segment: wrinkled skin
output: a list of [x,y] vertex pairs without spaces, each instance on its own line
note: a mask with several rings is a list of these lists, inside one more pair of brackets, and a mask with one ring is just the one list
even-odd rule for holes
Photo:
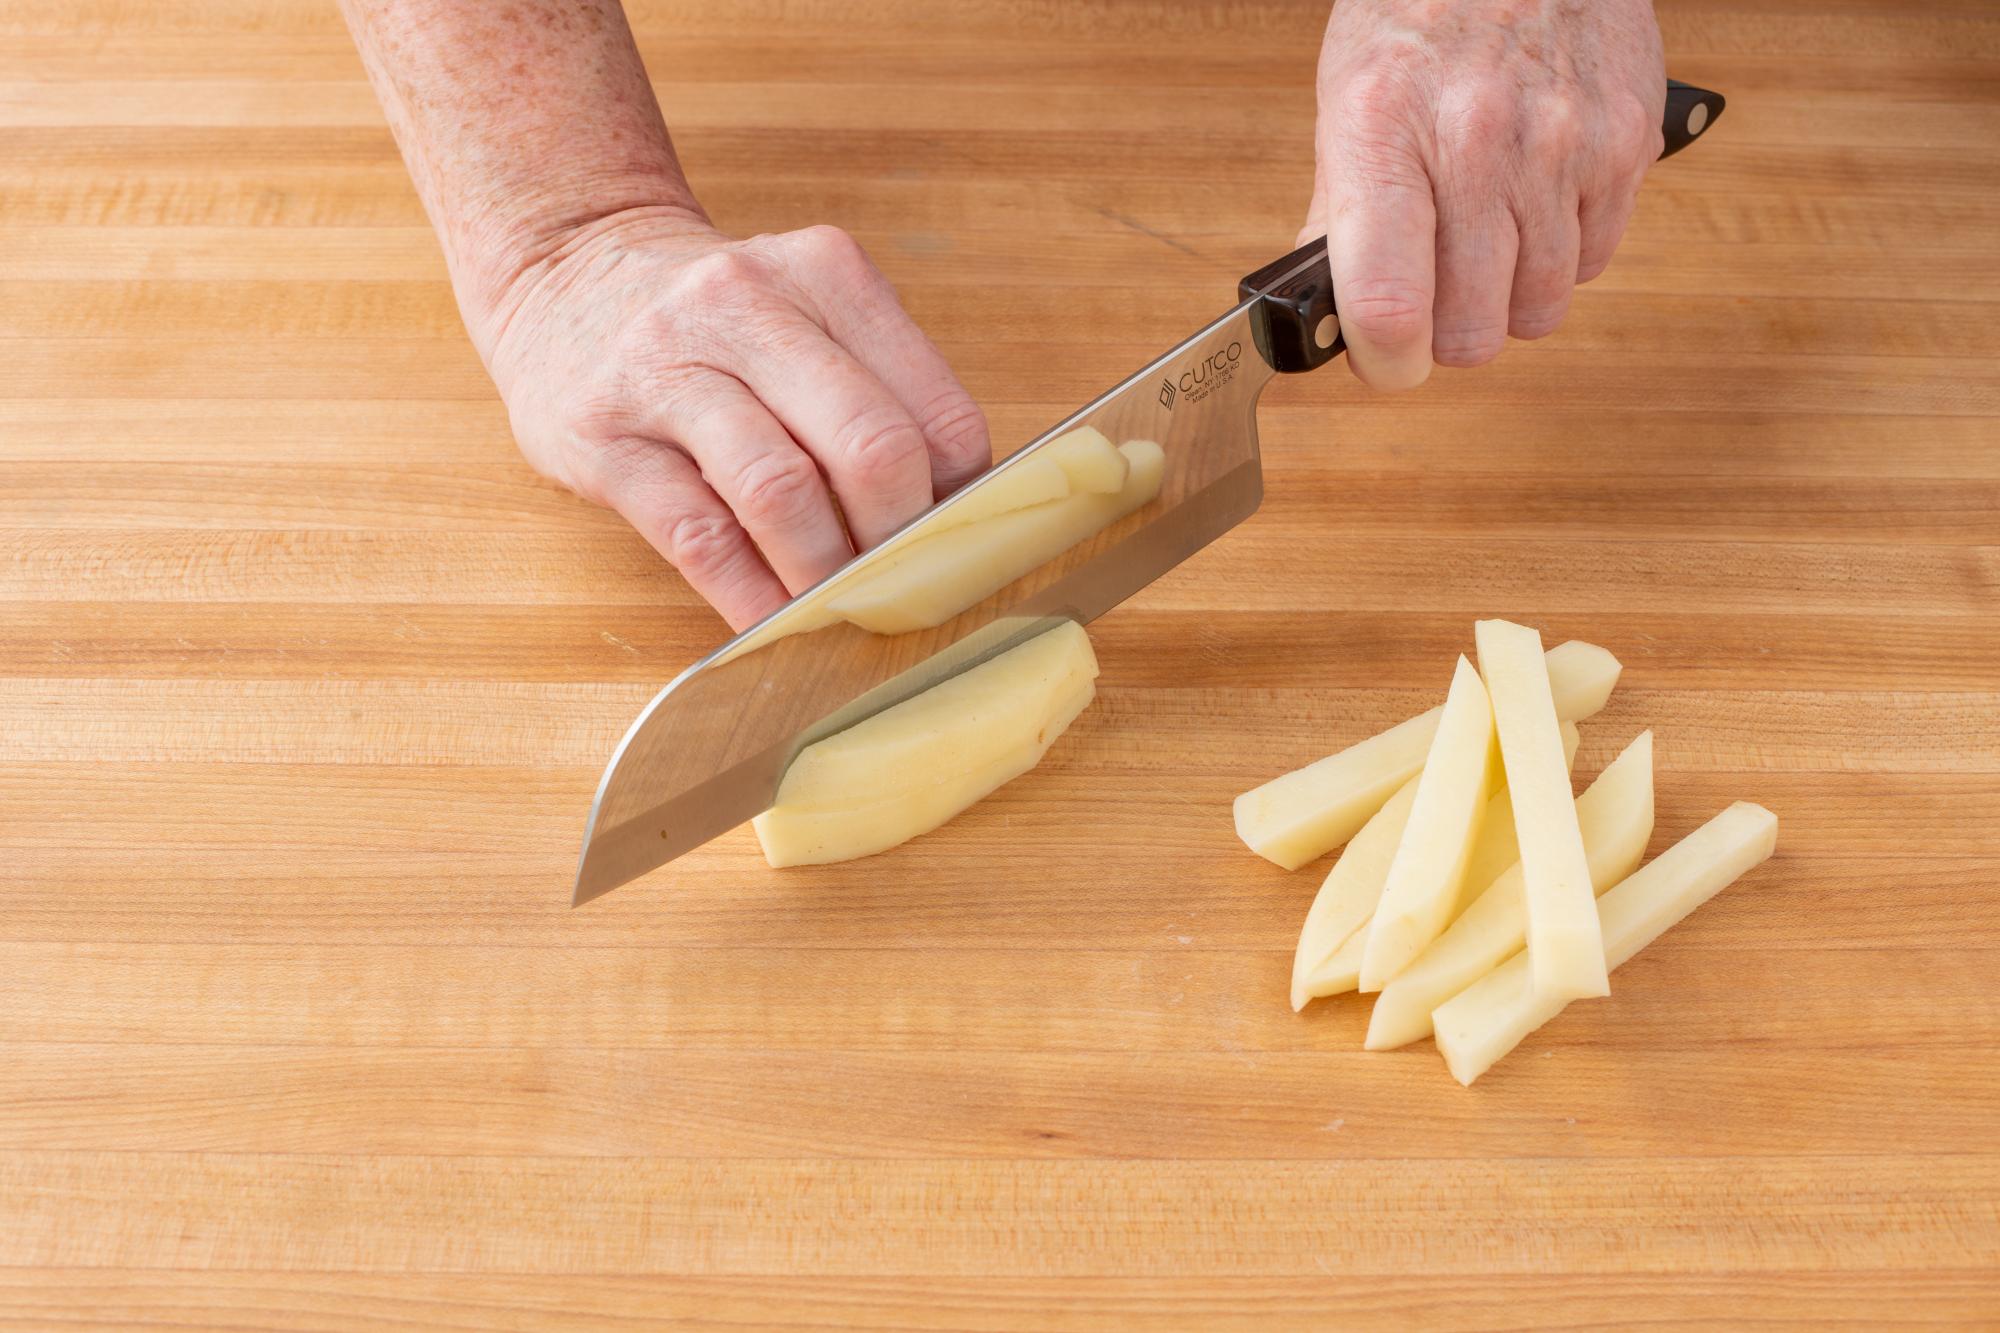
[[[508,407],[520,446],[538,470],[624,515],[736,629],[752,623],[985,468],[991,453],[980,411],[855,242],[831,227],[735,240],[712,227],[684,177],[619,0],[340,0],[370,77],[439,235],[467,325]],[[1327,29],[1319,77],[1318,176],[1307,234],[1328,230],[1338,303],[1355,373],[1377,388],[1409,387],[1433,364],[1474,365],[1493,358],[1506,336],[1542,337],[1562,319],[1573,284],[1601,272],[1622,233],[1644,170],[1659,151],[1664,80],[1658,30],[1643,0],[1341,0]]]
[[1318,76],[1317,178],[1303,239],[1327,233],[1338,307],[1354,373],[1375,388],[1401,389],[1423,381],[1433,363],[1466,368],[1493,360],[1507,338],[1546,337],[1566,316],[1573,288],[1604,271],[1626,227],[1643,176],[1662,148],[1665,77],[1659,30],[1646,0],[1340,0],[1326,32]]
[[738,630],[761,618],[988,467],[991,453],[984,418],[936,349],[903,311],[892,288],[851,237],[829,226],[735,241],[683,210],[652,208],[595,221],[514,283],[487,323],[487,358],[525,456],[543,473],[622,514]]

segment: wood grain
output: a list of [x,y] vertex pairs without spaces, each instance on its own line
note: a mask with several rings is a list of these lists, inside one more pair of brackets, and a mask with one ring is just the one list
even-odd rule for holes
[[[1268,496],[1258,517],[1098,624],[1102,695],[1044,765],[940,832],[876,860],[774,876],[741,830],[582,912],[565,906],[577,836],[602,760],[638,704],[721,634],[714,617],[620,523],[532,475],[459,327],[440,259],[332,6],[303,0],[0,0],[0,1327],[1132,1329],[1992,1326],[2000,1299],[2000,149],[2000,20],[1987,0],[1674,0],[1659,7],[1674,70],[1731,96],[1716,137],[1653,174],[1621,254],[1556,337],[1386,401],[1336,371],[1273,387],[1260,413]],[[1311,64],[1326,1],[634,0],[630,8],[690,171],[723,225],[748,231],[835,221],[860,236],[985,404],[1002,450],[1029,438],[1212,311],[1291,235],[1310,181]],[[1485,613],[1610,645],[1627,664],[1623,688],[1584,732],[1584,773],[1649,725],[1660,753],[1658,849],[1737,797],[1779,812],[1781,852],[1622,971],[1616,996],[1564,1015],[1471,1091],[1452,1085],[1428,1045],[1371,1056],[1356,996],[1288,1012],[1283,977],[1317,869],[1290,876],[1242,851],[1227,816],[1235,792],[1427,706]]]

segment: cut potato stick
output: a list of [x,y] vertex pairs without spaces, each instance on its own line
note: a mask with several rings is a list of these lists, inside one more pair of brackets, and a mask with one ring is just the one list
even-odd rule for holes
[[[1431,1011],[1522,949],[1526,936],[1524,868],[1518,863],[1497,878],[1429,948],[1386,986],[1376,1001],[1365,1041],[1367,1050],[1392,1049],[1431,1034]],[[1591,885],[1600,890],[1622,881],[1640,863],[1655,824],[1652,736],[1650,730],[1638,736],[1575,802],[1576,817],[1582,831]]]
[[1295,955],[1290,996],[1293,1009],[1298,1012],[1311,998],[1354,990],[1358,984],[1361,952],[1366,940],[1366,928],[1373,915],[1415,801],[1419,778],[1410,778],[1362,828],[1340,853],[1308,912]]
[[[1312,905],[1295,954],[1291,991],[1292,1008],[1297,1012],[1311,999],[1354,991],[1359,987],[1361,961],[1370,922],[1410,814],[1418,779],[1412,778],[1376,813],[1341,852]],[[1504,791],[1489,801],[1470,862],[1479,865],[1503,858],[1495,844],[1505,844],[1504,865],[1516,860],[1510,808]],[[1563,723],[1565,756],[1572,764],[1581,739],[1575,723]]]
[[1465,871],[1494,782],[1492,713],[1485,688],[1468,659],[1459,657],[1440,721],[1417,783],[1415,799],[1368,931],[1360,978],[1361,991],[1377,991],[1441,932],[1458,902]]
[[1071,479],[1057,460],[1038,455],[1007,466],[977,488],[946,507],[930,525],[929,536],[991,519],[1002,514],[1065,498],[1072,492]]
[[[1610,890],[1598,902],[1608,967],[1614,970],[1733,881],[1768,858],[1776,848],[1777,820],[1767,808],[1739,801]],[[1529,1034],[1567,1007],[1564,1000],[1535,990],[1527,955],[1518,954],[1442,1005],[1434,1013],[1438,1046],[1454,1078],[1468,1086]]]
[[1084,629],[1070,621],[807,748],[788,769],[774,806],[752,822],[768,861],[775,867],[843,860],[879,852],[933,828],[1034,765],[1093,697],[1097,664]]
[[1122,491],[1128,480],[1129,464],[1127,456],[1097,429],[1085,426],[1071,431],[1048,442],[1036,451],[1035,458],[1052,461],[1066,474],[1069,490],[1076,493],[1112,494]]
[[1475,623],[1475,640],[1482,674],[1489,690],[1515,816],[1527,906],[1527,952],[1538,989],[1569,998],[1607,995],[1609,986],[1590,875],[1568,775],[1562,765],[1557,711],[1538,632],[1497,619]]
[[[1441,706],[1240,795],[1233,806],[1238,836],[1254,851],[1286,869],[1295,870],[1347,841],[1400,787],[1420,772],[1442,713]],[[1545,659],[1556,712],[1564,720],[1581,721],[1595,714],[1607,701],[1622,669],[1617,659],[1602,647],[1572,640],[1549,651]]]
[[899,634],[938,626],[1155,499],[1164,480],[1165,454],[1157,442],[1128,440],[1119,450],[1129,469],[1123,490],[1108,494],[1079,489],[1061,499],[1006,512],[929,536],[912,544],[883,569],[834,596],[828,607],[852,624],[875,633]]
[[[1453,920],[1489,886],[1519,860],[1518,839],[1515,828],[1511,794],[1506,787],[1503,767],[1499,779],[1500,789],[1489,803],[1467,866],[1460,899],[1452,914]],[[1581,738],[1575,722],[1563,721],[1561,727],[1566,770],[1572,773]]]

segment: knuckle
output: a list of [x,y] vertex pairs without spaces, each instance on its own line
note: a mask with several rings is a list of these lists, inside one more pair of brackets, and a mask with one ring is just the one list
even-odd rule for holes
[[1394,279],[1371,279],[1350,283],[1345,291],[1337,293],[1337,307],[1343,328],[1359,331],[1365,339],[1381,346],[1398,347],[1416,342],[1426,331],[1431,314],[1428,293],[1413,283]]
[[819,493],[821,482],[817,468],[805,454],[793,451],[762,454],[746,466],[737,479],[737,512],[746,522],[764,526],[781,526],[802,516],[811,506]]
[[734,521],[725,515],[704,510],[683,509],[666,517],[658,529],[658,545],[669,562],[685,576],[696,581],[722,573],[732,566],[740,554],[741,544]]
[[961,391],[953,391],[942,397],[920,417],[926,437],[942,461],[952,468],[979,468],[991,461],[990,435],[985,415],[969,395]]
[[1451,327],[1441,327],[1433,340],[1433,359],[1437,364],[1454,368],[1471,368],[1487,364],[1496,359],[1504,345],[1507,329],[1502,326],[1485,322],[1478,322]]
[[889,480],[910,470],[912,461],[923,459],[926,451],[924,441],[913,423],[892,417],[885,412],[861,415],[847,423],[836,436],[835,449],[856,481],[865,486]]
[[1514,98],[1506,90],[1483,85],[1475,87],[1440,110],[1438,132],[1441,146],[1461,159],[1484,166],[1499,161],[1516,137],[1517,129]]
[[795,233],[795,244],[819,265],[841,273],[872,271],[873,266],[859,242],[843,228],[821,223]]
[[1556,331],[1567,314],[1568,302],[1565,298],[1558,302],[1515,306],[1510,312],[1507,333],[1516,339],[1531,340],[1543,338]]
[[680,294],[703,306],[733,306],[741,303],[749,293],[764,283],[768,276],[762,265],[741,249],[729,248],[714,251],[691,260],[682,268],[677,285]]

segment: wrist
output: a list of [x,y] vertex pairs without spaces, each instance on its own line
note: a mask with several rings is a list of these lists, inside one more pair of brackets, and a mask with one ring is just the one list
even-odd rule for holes
[[563,185],[550,190],[546,207],[516,206],[507,215],[465,228],[439,227],[456,234],[445,246],[460,310],[476,347],[491,365],[491,352],[522,306],[553,279],[611,238],[643,232],[654,239],[713,234],[707,214],[677,175],[671,179],[628,179]]

